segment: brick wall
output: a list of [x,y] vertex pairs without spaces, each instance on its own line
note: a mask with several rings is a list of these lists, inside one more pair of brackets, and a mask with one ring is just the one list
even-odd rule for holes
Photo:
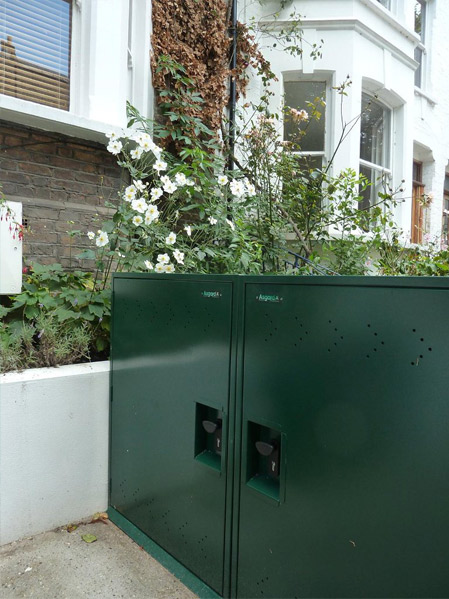
[[74,259],[74,255],[89,244],[85,235],[81,239],[69,237],[68,230],[80,230],[85,234],[89,230],[96,230],[109,211],[105,208],[105,200],[115,200],[125,175],[117,165],[115,157],[108,153],[103,145],[57,134],[44,132],[0,121],[0,184],[6,199],[23,202],[23,217],[27,225],[24,238],[23,253],[25,261],[33,260],[45,264],[60,262],[63,266],[90,268],[92,264]]

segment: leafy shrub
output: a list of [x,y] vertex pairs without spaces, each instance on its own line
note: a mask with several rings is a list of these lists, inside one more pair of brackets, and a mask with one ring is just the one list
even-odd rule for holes
[[81,271],[65,272],[59,263],[47,266],[33,263],[26,274],[22,292],[10,298],[9,305],[0,306],[0,316],[2,323],[0,330],[0,370],[4,371],[29,367],[53,366],[78,362],[106,358],[109,352],[110,300],[110,291],[106,289],[96,289],[94,283],[94,274]]

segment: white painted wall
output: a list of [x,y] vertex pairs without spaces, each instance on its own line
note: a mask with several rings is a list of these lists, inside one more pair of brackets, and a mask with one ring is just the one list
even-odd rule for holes
[[30,370],[19,373],[7,373],[0,376],[0,545],[88,517],[96,512],[106,510],[108,501],[109,378],[109,362],[94,363]]
[[5,294],[21,293],[22,281],[22,242],[19,231],[16,227],[22,225],[22,204],[19,202],[13,202],[9,201],[0,206],[0,295]]

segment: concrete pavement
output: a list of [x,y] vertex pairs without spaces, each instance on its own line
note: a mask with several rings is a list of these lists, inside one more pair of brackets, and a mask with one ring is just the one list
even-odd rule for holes
[[[109,520],[81,524],[72,533],[62,528],[0,547],[0,598],[5,599],[111,599],[115,598],[132,599],[196,599],[197,595],[188,589],[170,573]],[[86,534],[96,535],[97,541],[88,544],[80,537]]]

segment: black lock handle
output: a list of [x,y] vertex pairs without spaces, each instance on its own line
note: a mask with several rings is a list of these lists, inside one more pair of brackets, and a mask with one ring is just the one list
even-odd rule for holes
[[214,449],[216,454],[221,454],[222,448],[222,419],[218,419],[215,421],[207,420],[203,420],[202,423],[203,427],[208,434],[214,434]]
[[275,478],[279,477],[280,467],[280,447],[278,442],[276,439],[272,439],[268,442],[264,441],[256,441],[255,445],[258,453],[265,457],[268,457],[268,475]]
[[271,455],[277,448],[277,442],[273,440],[270,442],[258,441],[255,443],[257,451],[263,456],[267,457]]
[[221,420],[215,421],[203,420],[202,423],[203,427],[207,433],[214,433],[219,428],[221,428]]

